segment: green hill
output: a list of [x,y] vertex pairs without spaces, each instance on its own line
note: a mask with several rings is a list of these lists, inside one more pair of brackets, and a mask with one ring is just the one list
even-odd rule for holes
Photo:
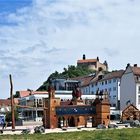
[[46,81],[36,90],[40,91],[44,91],[48,89],[49,82],[54,79],[59,79],[72,78],[80,76],[88,75],[96,72],[92,70],[91,70],[86,67],[82,67],[78,66],[69,65],[68,68],[64,68],[62,73],[60,73],[57,71],[53,72],[55,73],[50,74],[50,75]]

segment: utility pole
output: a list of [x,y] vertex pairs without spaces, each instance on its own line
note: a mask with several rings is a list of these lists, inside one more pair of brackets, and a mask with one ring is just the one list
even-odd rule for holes
[[13,93],[13,87],[12,78],[11,74],[9,75],[10,81],[10,91],[11,103],[11,107],[12,121],[12,129],[15,129],[15,117],[14,110],[14,106]]

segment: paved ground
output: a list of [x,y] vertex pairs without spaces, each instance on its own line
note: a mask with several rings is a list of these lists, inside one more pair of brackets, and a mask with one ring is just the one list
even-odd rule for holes
[[[53,129],[45,129],[45,133],[57,133],[55,132],[60,133],[58,132],[62,133],[60,132],[66,132],[81,131],[85,130],[89,131],[98,130],[96,128],[92,128],[91,125],[91,123],[88,123],[87,128],[83,127],[78,128],[76,127],[69,127],[66,129],[57,128]],[[40,123],[34,122],[27,122],[23,124],[25,125],[23,126],[16,126],[15,129],[30,129],[31,130],[30,134],[33,134],[34,132],[34,128],[37,126],[39,126],[43,124],[39,122]],[[0,134],[0,135],[11,134],[21,134],[22,131],[21,130],[19,131],[13,131],[15,132],[11,131],[3,131],[3,134]],[[11,127],[8,127],[4,130],[8,130],[12,128]],[[118,127],[121,128],[125,128],[123,127]]]

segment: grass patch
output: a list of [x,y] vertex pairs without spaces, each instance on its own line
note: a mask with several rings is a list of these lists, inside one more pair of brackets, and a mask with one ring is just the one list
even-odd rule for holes
[[38,134],[16,135],[0,135],[0,140],[139,140],[140,138],[140,128],[129,128],[125,129],[118,129],[106,130],[88,131],[72,132],[56,133],[42,134]]

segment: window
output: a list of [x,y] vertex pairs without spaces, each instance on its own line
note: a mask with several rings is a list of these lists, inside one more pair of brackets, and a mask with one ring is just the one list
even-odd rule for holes
[[92,87],[94,87],[94,84],[92,84]]
[[116,91],[116,87],[113,87],[113,91]]
[[113,82],[116,82],[116,79],[114,77]]
[[113,107],[116,107],[116,104],[113,104]]
[[86,87],[86,92],[87,94],[88,90]]
[[110,83],[111,83],[111,80],[107,81]]
[[140,93],[140,86],[138,86],[138,93]]
[[138,104],[140,104],[140,94],[138,97]]
[[108,92],[111,92],[111,88],[107,89],[110,91]]
[[106,79],[105,84],[107,84],[107,80]]
[[42,104],[42,99],[39,99],[39,104]]
[[104,82],[102,82],[102,85],[104,85]]
[[116,97],[116,95],[113,95],[113,99],[117,98]]

